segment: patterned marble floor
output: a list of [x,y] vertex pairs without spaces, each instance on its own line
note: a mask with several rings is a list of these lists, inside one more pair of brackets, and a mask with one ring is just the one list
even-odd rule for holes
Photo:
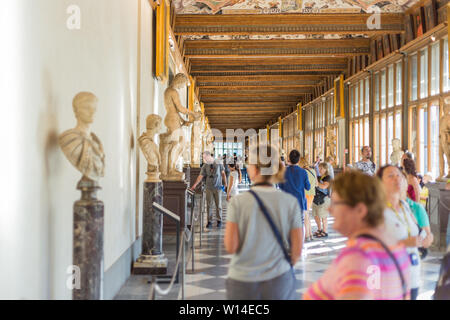
[[[227,253],[223,244],[225,222],[219,230],[214,222],[214,229],[204,229],[200,248],[199,234],[196,234],[194,261],[195,267],[194,273],[191,269],[191,262],[188,261],[185,283],[185,300],[226,300],[225,281],[231,256]],[[344,247],[346,239],[332,229],[333,218],[329,217],[329,238],[306,243],[301,260],[295,265],[296,287],[299,300],[311,284],[318,280],[337,255],[340,249]],[[442,253],[432,252],[422,262],[422,281],[419,294],[419,300],[429,300],[433,294],[439,271]],[[132,275],[127,281],[116,296],[115,299],[121,300],[148,299],[150,285],[148,276],[142,276]],[[156,294],[156,300],[168,300],[181,299],[181,284],[175,284],[168,295],[163,296]],[[175,254],[167,254],[169,249],[175,250],[174,246],[168,245],[164,250],[173,266],[175,259]],[[226,201],[223,201],[223,221],[226,222]],[[168,284],[158,284],[163,290]],[[245,186],[241,186],[241,191],[246,190]],[[312,222],[313,231],[317,226]]]

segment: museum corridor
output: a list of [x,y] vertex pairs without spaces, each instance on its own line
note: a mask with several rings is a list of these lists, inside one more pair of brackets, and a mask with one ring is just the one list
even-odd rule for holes
[[[185,300],[225,300],[226,294],[267,293],[267,287],[284,288],[295,282],[289,290],[273,290],[275,296],[287,300],[295,292],[296,298],[394,300],[411,298],[432,299],[442,263],[450,243],[450,60],[449,48],[450,0],[6,0],[0,1],[0,90],[2,98],[0,175],[2,179],[0,209],[0,300],[150,300],[151,276],[159,276],[155,300],[182,300],[182,279],[168,289],[176,265],[178,240],[186,248]],[[375,290],[362,280],[369,264],[382,274]],[[295,280],[286,281],[290,265],[295,263]],[[223,216],[217,228],[216,213],[220,201]],[[280,230],[274,239],[267,237],[273,225]],[[303,211],[310,210],[308,222],[299,219]],[[214,208],[209,222],[205,202]],[[313,234],[303,234],[310,219]],[[194,236],[194,252],[185,239]],[[190,212],[193,202],[198,215]],[[269,223],[262,223],[262,213]],[[303,255],[296,260],[303,245]]]

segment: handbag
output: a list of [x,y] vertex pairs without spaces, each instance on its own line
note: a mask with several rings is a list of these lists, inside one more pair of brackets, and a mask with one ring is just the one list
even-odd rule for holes
[[249,190],[249,192],[253,195],[257,202],[260,208],[268,222],[274,234],[276,239],[280,246],[286,259],[291,267],[292,270],[294,268],[293,267],[290,254],[288,252],[283,243],[282,238],[279,232],[269,214],[261,199],[259,197],[253,190]]
[[387,246],[379,239],[369,234],[363,234],[356,236],[359,238],[367,238],[375,241],[379,243],[384,249],[388,254],[393,261],[397,270],[399,274],[400,279],[401,279],[403,295],[403,300],[406,300],[407,293],[408,293],[407,289],[407,285],[402,271],[399,265],[397,260],[393,254]]

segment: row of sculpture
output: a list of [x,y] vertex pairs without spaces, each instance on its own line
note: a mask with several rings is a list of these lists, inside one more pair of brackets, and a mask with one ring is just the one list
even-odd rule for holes
[[[202,112],[189,110],[182,105],[178,91],[186,87],[188,82],[187,77],[181,73],[176,75],[164,93],[164,104],[166,111],[164,123],[168,131],[159,135],[160,140],[159,147],[154,137],[161,132],[162,119],[159,115],[151,114],[146,119],[146,130],[138,139],[139,145],[148,163],[147,174],[147,182],[158,182],[162,180],[173,181],[183,181],[184,173],[176,167],[188,145],[182,128],[193,123],[191,141],[192,160],[197,162],[196,156],[201,154],[202,149],[212,151],[213,136],[210,129],[206,127],[201,119]],[[90,129],[98,104],[98,98],[91,92],[80,92],[74,97],[72,105],[77,122],[76,127],[66,131],[59,136],[59,144],[66,157],[75,168],[82,173],[83,177],[95,181],[104,176],[105,160],[105,155],[101,141]]]
[[[153,114],[148,116],[146,120],[146,130],[138,139],[140,147],[148,163],[147,182],[172,181],[180,181],[184,179],[182,169],[176,167],[188,145],[182,127],[192,124],[191,147],[191,163],[199,163],[201,151],[213,151],[213,136],[211,130],[206,128],[201,118],[202,114],[197,103],[196,107],[197,111],[188,110],[181,103],[178,90],[185,88],[188,82],[187,77],[181,73],[176,75],[164,93],[164,104],[166,111],[164,123],[168,131],[160,135],[159,147],[154,139],[156,135],[160,133],[162,118],[158,115]],[[71,164],[81,172],[84,177],[95,181],[104,176],[105,156],[101,141],[90,129],[97,108],[98,100],[94,94],[89,92],[81,92],[74,97],[72,105],[77,122],[76,127],[66,131],[60,135],[59,140],[60,147]],[[439,138],[440,178],[444,177],[445,166],[444,157],[447,157],[448,169],[447,178],[450,178],[450,104],[445,101],[444,106],[444,113],[440,119]],[[331,156],[336,160],[336,136],[332,127],[327,129],[327,148]],[[403,154],[399,139],[392,139],[393,152],[390,157],[391,163],[395,164],[399,162]]]

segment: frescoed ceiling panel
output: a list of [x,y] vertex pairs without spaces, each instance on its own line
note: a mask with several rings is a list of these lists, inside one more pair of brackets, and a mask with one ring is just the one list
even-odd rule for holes
[[305,1],[301,0],[174,0],[175,9],[177,14],[268,14],[291,13],[370,13],[374,12],[391,13],[398,13],[403,12],[417,1],[413,0],[386,0],[382,1],[376,0],[309,0]]

